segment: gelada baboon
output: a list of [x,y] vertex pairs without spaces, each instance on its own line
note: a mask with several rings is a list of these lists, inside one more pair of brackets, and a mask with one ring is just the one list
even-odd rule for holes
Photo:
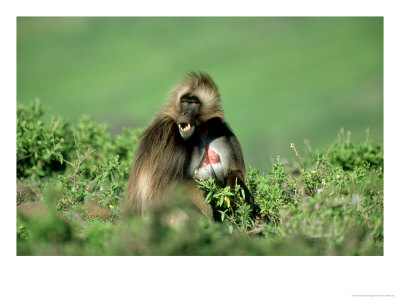
[[124,210],[143,214],[160,201],[177,182],[183,182],[187,185],[190,199],[200,210],[211,219],[216,217],[213,207],[205,202],[204,191],[198,189],[194,179],[206,178],[210,176],[214,177],[220,185],[234,186],[236,182],[244,187],[247,201],[253,206],[253,198],[244,183],[245,177],[245,166],[241,147],[237,139],[224,121],[219,92],[215,83],[209,75],[201,72],[197,73],[191,72],[170,92],[166,104],[162,107],[142,134],[133,163],[126,191]]

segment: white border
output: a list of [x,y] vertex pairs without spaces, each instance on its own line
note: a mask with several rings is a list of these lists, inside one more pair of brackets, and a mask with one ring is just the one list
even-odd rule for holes
[[[398,134],[399,69],[398,56],[400,52],[398,38],[399,18],[394,1],[333,1],[283,1],[271,3],[260,1],[142,1],[138,3],[130,1],[88,1],[15,1],[2,8],[1,19],[1,76],[2,90],[1,129],[2,136],[1,159],[1,183],[6,192],[1,195],[2,211],[1,224],[2,234],[0,299],[107,299],[119,297],[126,299],[223,299],[352,299],[351,294],[395,294],[397,300],[400,296],[398,277],[398,257],[399,253],[398,234],[399,193],[396,189],[399,171]],[[44,257],[15,257],[15,169],[15,155],[16,35],[16,16],[47,16],[91,15],[104,16],[144,15],[201,16],[247,15],[254,16],[384,16],[385,36],[385,108],[384,112],[385,146],[385,257]]]

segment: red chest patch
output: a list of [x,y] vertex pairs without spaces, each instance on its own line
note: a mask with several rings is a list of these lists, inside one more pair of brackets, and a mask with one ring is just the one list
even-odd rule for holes
[[210,164],[215,164],[219,162],[220,160],[220,156],[214,151],[207,146],[205,150],[205,152],[200,164],[200,166],[204,166]]

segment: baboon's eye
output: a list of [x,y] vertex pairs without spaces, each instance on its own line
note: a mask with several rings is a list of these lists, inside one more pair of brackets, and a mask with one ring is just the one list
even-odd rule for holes
[[195,102],[192,102],[191,104],[193,107],[197,105]]
[[185,106],[189,103],[185,101],[183,103],[184,107]]

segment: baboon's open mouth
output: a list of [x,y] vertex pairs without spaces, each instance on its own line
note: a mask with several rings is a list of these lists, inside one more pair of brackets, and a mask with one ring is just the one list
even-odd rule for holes
[[193,134],[195,130],[195,124],[191,125],[192,124],[181,122],[183,123],[178,123],[179,132],[182,138],[185,140],[189,139]]
[[184,132],[186,132],[190,131],[191,127],[191,125],[187,123],[181,123],[178,125],[180,130]]

